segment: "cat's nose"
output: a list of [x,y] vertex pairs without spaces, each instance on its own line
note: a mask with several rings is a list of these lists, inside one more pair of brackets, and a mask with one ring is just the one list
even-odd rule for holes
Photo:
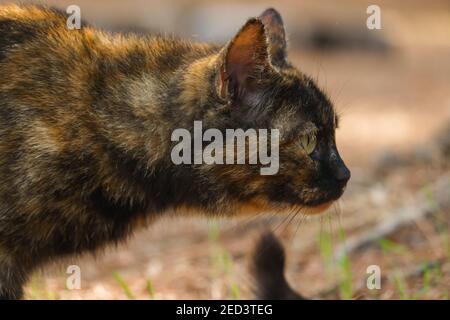
[[338,165],[334,173],[335,175],[336,180],[338,180],[339,184],[343,187],[346,185],[349,180],[351,176],[351,172],[350,171],[341,160],[341,164]]
[[334,177],[338,182],[341,187],[344,187],[347,183],[351,176],[351,173],[341,158],[339,154],[336,149],[336,151],[332,152],[330,156],[330,161]]

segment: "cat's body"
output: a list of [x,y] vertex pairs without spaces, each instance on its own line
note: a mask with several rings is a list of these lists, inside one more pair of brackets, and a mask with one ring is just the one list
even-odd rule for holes
[[[293,69],[282,56],[263,54],[277,47],[266,48],[261,20],[251,19],[227,48],[169,38],[110,35],[88,27],[77,30],[67,30],[66,16],[56,11],[33,6],[21,7],[12,5],[0,8],[0,298],[21,298],[23,284],[34,268],[58,256],[92,251],[127,237],[135,227],[168,212],[199,211],[208,214],[230,215],[239,212],[257,213],[262,211],[304,206],[315,207],[337,199],[342,193],[342,186],[329,188],[331,182],[323,180],[324,189],[320,196],[312,191],[316,186],[305,187],[297,201],[296,186],[307,186],[306,179],[313,179],[314,173],[304,173],[296,180],[289,175],[298,166],[314,160],[304,159],[280,162],[280,174],[270,177],[259,176],[256,166],[176,165],[171,161],[171,134],[175,128],[191,129],[195,120],[202,120],[204,127],[220,129],[231,128],[275,127],[281,129],[281,145],[308,128],[306,120],[323,125],[333,144],[336,117],[330,103],[310,80]],[[262,109],[263,105],[273,104],[273,97],[284,92],[286,99],[296,94],[295,87],[304,86],[309,88],[298,92],[314,105],[320,103],[320,110],[302,112],[301,116],[283,114],[274,108]],[[261,76],[273,66],[267,61],[271,56],[280,69]],[[293,150],[280,152],[280,161],[292,158]],[[271,85],[275,80],[284,90]],[[238,103],[249,108],[237,108]]]

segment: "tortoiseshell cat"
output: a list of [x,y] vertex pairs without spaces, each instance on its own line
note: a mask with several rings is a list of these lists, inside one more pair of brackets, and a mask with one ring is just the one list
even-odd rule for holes
[[[69,30],[66,26],[67,16],[55,10],[34,6],[0,6],[0,234],[0,298],[22,298],[22,288],[33,269],[60,256],[91,251],[124,239],[138,226],[170,212],[181,214],[191,211],[212,215],[256,214],[267,211],[284,211],[301,207],[311,213],[322,211],[342,195],[350,174],[337,152],[334,136],[338,118],[330,101],[308,76],[301,73],[287,60],[285,33],[281,18],[275,10],[269,8],[258,18],[249,19],[227,46],[219,46],[171,38],[112,35],[87,26],[79,30]],[[215,164],[175,165],[171,160],[171,134],[175,128],[192,128],[194,120],[203,120],[203,128],[217,128],[222,131],[228,128],[275,128],[280,130],[279,172],[273,176],[260,175],[259,165],[223,165]]]

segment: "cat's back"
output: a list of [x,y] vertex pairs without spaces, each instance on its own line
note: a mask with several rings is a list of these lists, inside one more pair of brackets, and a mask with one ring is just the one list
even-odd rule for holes
[[38,95],[51,89],[50,94],[58,90],[63,93],[71,88],[78,90],[73,92],[78,99],[83,92],[78,92],[106,79],[126,80],[126,78],[138,78],[144,73],[154,75],[156,80],[162,81],[176,69],[194,60],[218,51],[217,46],[180,39],[175,37],[141,36],[130,34],[113,34],[93,27],[83,21],[80,29],[72,29],[67,26],[68,16],[63,12],[55,9],[32,5],[0,5],[0,73],[8,74],[8,78],[0,79],[0,94],[13,88],[17,91],[23,90],[18,96],[27,97],[31,91]]
[[[185,40],[172,36],[164,36],[152,35],[144,36],[132,34],[109,33],[91,26],[83,20],[79,29],[68,28],[67,24],[69,16],[57,9],[34,5],[0,5],[0,59],[19,51],[21,45],[28,43],[38,44],[42,55],[46,48],[50,50],[49,54],[57,52],[60,56],[76,60],[84,57],[111,58],[132,58],[133,53],[136,61],[151,63],[167,64],[175,66],[179,59],[196,58],[218,51],[219,46]],[[68,54],[66,50],[70,50],[72,54]],[[166,61],[161,58],[165,57]],[[172,63],[168,62],[173,59]]]
[[20,5],[10,4],[12,5],[4,5],[0,6],[0,60],[5,58],[10,51],[22,44],[39,37],[43,37],[48,30],[58,28],[58,25],[62,26],[65,22],[63,15],[59,11],[31,5],[18,6]]

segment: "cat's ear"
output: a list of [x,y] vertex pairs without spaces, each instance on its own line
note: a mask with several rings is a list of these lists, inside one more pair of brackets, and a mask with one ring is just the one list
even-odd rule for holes
[[268,39],[271,62],[273,65],[281,68],[287,66],[287,46],[286,35],[283,21],[281,16],[279,12],[273,8],[269,8],[264,11],[258,18],[263,22]]
[[221,56],[219,74],[217,86],[219,96],[224,99],[238,96],[252,90],[265,72],[271,68],[269,60],[268,45],[264,25],[260,19],[252,18],[244,25],[233,39],[224,49]]

